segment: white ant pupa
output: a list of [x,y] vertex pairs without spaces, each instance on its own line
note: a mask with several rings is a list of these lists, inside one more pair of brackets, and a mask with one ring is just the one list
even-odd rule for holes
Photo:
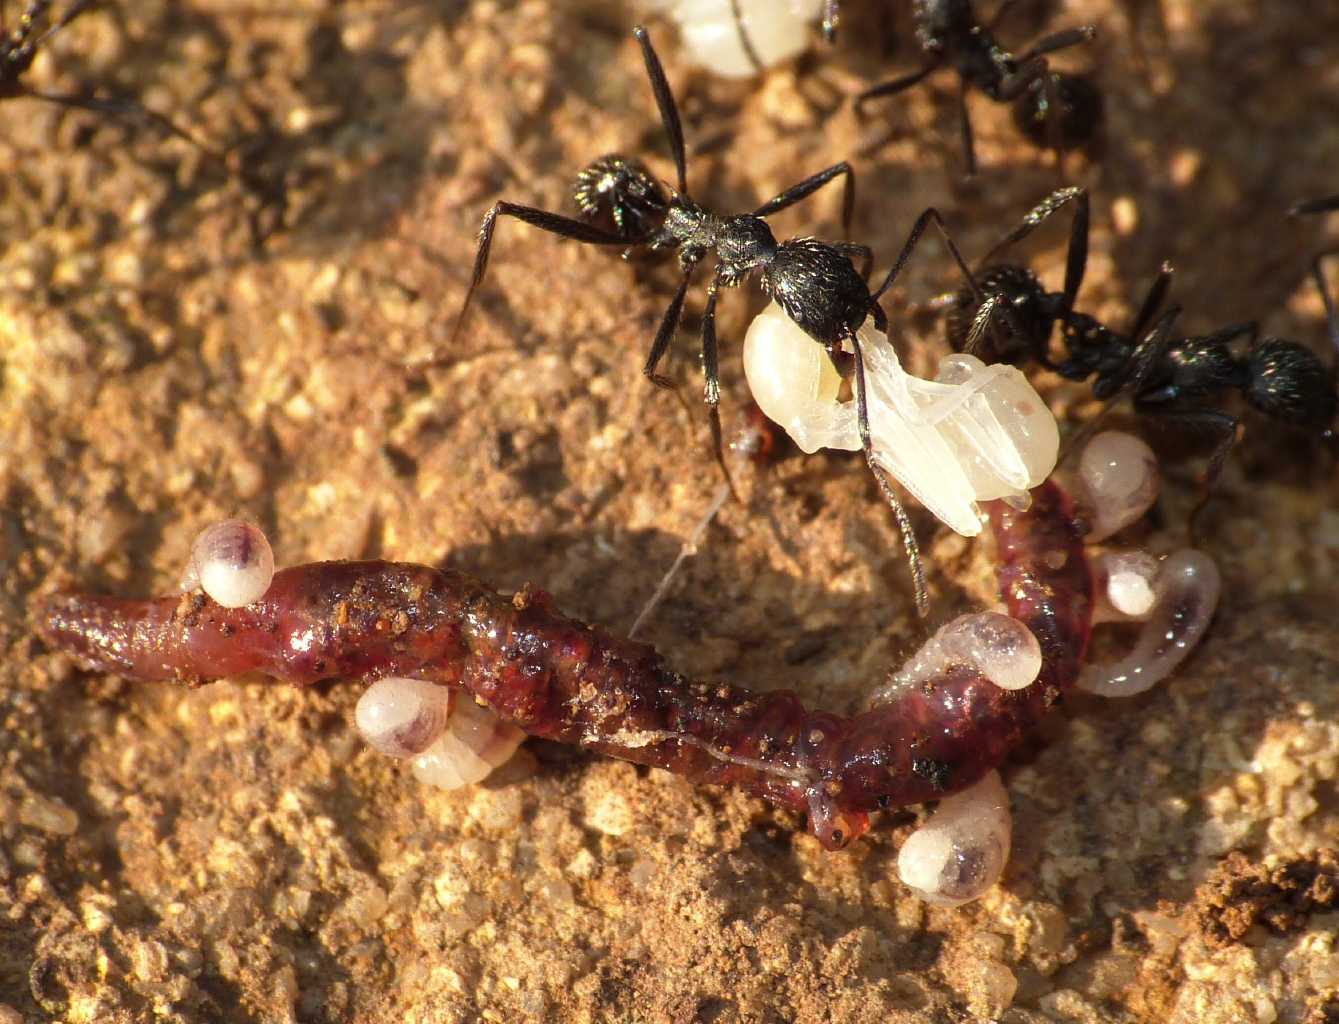
[[[904,486],[923,505],[958,533],[973,537],[981,531],[983,519],[978,503],[999,498],[1026,509],[1030,491],[1054,470],[1060,445],[1056,420],[1019,369],[1006,365],[986,365],[972,355],[960,354],[943,359],[935,382],[913,377],[902,368],[892,344],[867,321],[856,334],[865,360],[870,428],[875,462]],[[806,454],[825,448],[855,451],[861,448],[855,401],[840,401],[841,379],[824,350],[772,302],[750,325],[744,344],[745,373],[756,403],[769,418],[783,427]]]
[[724,77],[747,78],[792,59],[807,48],[814,34],[813,25],[822,15],[822,0],[650,0],[652,9],[669,17],[678,24],[685,54],[694,64]]

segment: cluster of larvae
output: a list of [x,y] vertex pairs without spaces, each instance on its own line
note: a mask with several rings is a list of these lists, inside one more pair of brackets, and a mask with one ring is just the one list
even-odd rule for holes
[[[1183,550],[1161,561],[1143,552],[1106,552],[1092,558],[1098,585],[1094,622],[1143,622],[1131,654],[1110,664],[1087,664],[1079,680],[1080,688],[1114,698],[1144,691],[1172,671],[1203,634],[1216,607],[1219,581],[1214,563],[1198,551]],[[389,756],[410,760],[414,774],[425,783],[451,789],[478,782],[510,758],[526,734],[462,692],[415,678],[383,678],[372,683],[357,702],[355,727],[372,747]],[[902,881],[928,902],[953,906],[978,898],[997,881],[1008,858],[1012,825],[1007,796],[997,771],[991,771],[973,786],[945,799],[900,848],[898,867]],[[1043,654],[1036,638],[1020,621],[996,612],[978,612],[949,621],[869,698],[871,705],[887,703],[905,689],[924,685],[952,665],[970,666],[1004,690],[1020,690],[1033,683],[1042,668]],[[1100,543],[1144,514],[1158,495],[1157,467],[1151,451],[1138,439],[1117,432],[1096,436],[1080,456],[1070,488],[1078,497],[1091,542]],[[274,559],[264,534],[252,524],[230,519],[204,530],[194,546],[185,586],[202,588],[216,603],[235,608],[262,600],[274,574]]]
[[[355,726],[371,747],[388,756],[409,760],[414,774],[421,782],[450,790],[480,782],[511,757],[526,735],[459,691],[417,679],[385,678],[374,682],[361,697],[355,710]],[[272,550],[264,533],[252,523],[232,518],[206,528],[196,539],[182,584],[183,591],[200,589],[220,606],[241,608],[263,598],[276,571]]]

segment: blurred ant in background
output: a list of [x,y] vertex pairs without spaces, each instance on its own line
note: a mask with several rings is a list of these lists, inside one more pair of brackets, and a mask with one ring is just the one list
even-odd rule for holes
[[[974,276],[981,291],[1013,309],[1011,328],[1024,327],[996,349],[999,360],[1019,363],[1031,360],[1071,381],[1093,379],[1094,397],[1109,402],[1128,396],[1136,413],[1173,420],[1220,437],[1211,454],[1197,517],[1236,439],[1239,418],[1215,404],[1216,397],[1235,390],[1256,412],[1332,445],[1336,439],[1334,420],[1339,407],[1334,370],[1308,348],[1296,342],[1272,336],[1262,337],[1255,321],[1233,324],[1205,335],[1176,336],[1173,329],[1182,307],[1175,303],[1158,316],[1171,282],[1172,268],[1164,263],[1128,332],[1120,332],[1073,308],[1086,266],[1090,217],[1088,195],[1081,187],[1055,190],[1025,216],[1020,224],[988,253]],[[1026,237],[1052,215],[1072,202],[1073,211],[1062,291],[1048,292],[1032,271],[1022,265],[990,262],[1004,249]],[[964,290],[934,299],[934,306],[948,309],[945,326],[948,342],[956,349],[976,348],[987,335],[979,328],[980,302],[972,292]],[[1326,310],[1331,342],[1339,351],[1339,318],[1317,264],[1312,271]],[[1066,358],[1051,358],[1050,337],[1058,323]],[[1339,207],[1339,197],[1332,198],[1328,207]]]
[[[107,99],[79,95],[46,93],[29,87],[23,80],[47,40],[94,8],[94,0],[74,0],[57,19],[48,18],[52,0],[30,0],[14,28],[6,33],[0,8],[0,101],[21,98],[39,99],[70,108],[125,118],[137,118],[151,123],[167,134],[187,143],[230,176],[234,176],[273,213],[264,217],[264,211],[253,211],[249,219],[253,243],[260,244],[281,221],[288,201],[283,186],[263,179],[243,163],[234,168],[225,154],[213,148],[166,116],[127,98]],[[49,22],[43,32],[38,26],[44,21]]]
[[[913,13],[917,39],[928,60],[921,69],[873,87],[859,94],[854,101],[858,115],[870,100],[902,92],[922,81],[945,64],[951,65],[960,77],[959,112],[967,176],[976,175],[977,162],[966,95],[974,88],[998,103],[1013,103],[1013,118],[1020,131],[1036,145],[1061,152],[1081,146],[1091,138],[1103,115],[1102,95],[1090,81],[1079,76],[1050,71],[1045,55],[1093,39],[1097,29],[1091,25],[1061,31],[1044,37],[1018,56],[999,43],[993,33],[1015,1],[1005,0],[989,25],[981,23],[970,0],[914,0]],[[824,13],[835,17],[835,9]]]

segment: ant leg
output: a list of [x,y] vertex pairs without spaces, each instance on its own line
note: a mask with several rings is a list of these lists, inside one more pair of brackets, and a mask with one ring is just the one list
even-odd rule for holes
[[763,218],[787,208],[806,198],[837,177],[844,176],[842,225],[844,234],[849,234],[855,203],[855,174],[849,162],[843,161],[817,173],[790,187],[754,211],[753,216]]
[[960,84],[959,105],[960,129],[965,159],[965,176],[969,178],[975,177],[978,169],[974,146],[974,139],[967,99],[968,93],[968,84],[965,77]]
[[903,91],[917,84],[940,67],[943,58],[936,58],[917,71],[870,88],[855,97],[853,103],[856,113],[861,115],[864,104],[869,100]]
[[1174,269],[1170,262],[1164,261],[1157,277],[1148,292],[1130,331],[1130,337],[1138,338],[1142,336],[1153,317],[1164,301],[1174,273]]
[[1047,103],[1046,127],[1047,141],[1056,156],[1056,169],[1058,180],[1065,181],[1063,128],[1058,76],[1048,71],[1041,80]]
[[1188,518],[1187,532],[1191,545],[1195,544],[1199,532],[1199,522],[1212,497],[1212,491],[1237,440],[1238,418],[1228,413],[1211,410],[1197,410],[1181,412],[1161,410],[1136,403],[1135,408],[1137,412],[1166,420],[1177,421],[1195,428],[1207,429],[1220,435],[1220,440],[1215,444],[1200,485],[1200,495]]
[[763,73],[764,67],[754,47],[746,29],[740,4],[740,0],[730,0],[731,13],[741,47],[755,74]]
[[686,295],[696,263],[692,263],[685,271],[680,285],[665,312],[658,328],[647,360],[642,372],[656,386],[673,391],[674,385],[670,380],[656,372],[656,367],[664,355],[672,338],[678,327]]
[[[1339,357],[1339,314],[1323,273],[1322,264],[1325,259],[1339,255],[1339,250],[1329,250],[1317,254],[1311,263],[1311,273],[1326,312],[1328,329],[1331,342],[1336,351],[1336,356]],[[1339,207],[1339,195],[1331,198]]]
[[705,380],[704,395],[708,408],[714,456],[733,495],[738,499],[738,494],[724,456],[723,434],[719,410],[720,395],[717,336],[715,326],[715,312],[720,280],[719,274],[709,283],[706,303],[703,314],[702,333],[702,357]]
[[833,243],[832,247],[842,254],[853,260],[858,256],[862,261],[863,265],[860,272],[862,279],[867,280],[873,264],[873,252],[871,248],[861,244],[846,242]]
[[1252,348],[1257,344],[1260,330],[1258,322],[1254,321],[1247,321],[1230,325],[1219,329],[1203,337],[1202,341],[1218,344],[1226,345],[1237,338],[1243,336],[1248,336],[1247,347]]
[[499,200],[485,215],[479,233],[479,244],[473,269],[472,278],[450,339],[452,346],[456,342],[467,315],[473,295],[483,278],[487,268],[496,221],[499,216],[511,216],[547,232],[586,244],[626,246],[627,240],[617,235],[603,230],[586,222],[535,208]]
[[947,229],[942,217],[936,208],[930,207],[923,211],[914,224],[898,259],[880,286],[871,296],[871,302],[876,302],[892,285],[903,269],[928,225],[933,222],[939,231],[946,245],[973,292],[978,302],[984,302],[985,298]]
[[1024,216],[1017,227],[992,248],[978,265],[983,266],[993,261],[1001,251],[1025,238],[1054,214],[1072,201],[1074,205],[1073,218],[1071,223],[1064,282],[1064,316],[1071,312],[1086,271],[1090,224],[1090,206],[1087,190],[1082,187],[1068,187],[1054,190]]
[[669,143],[677,174],[678,192],[687,196],[685,148],[681,121],[673,95],[662,66],[644,27],[639,25],[633,31],[641,47],[646,68]]
[[1295,216],[1321,212],[1327,212],[1339,209],[1339,194],[1301,201],[1293,205],[1289,210],[1289,216]]
[[1098,32],[1095,25],[1087,25],[1054,33],[1041,39],[1016,59],[1020,65],[1025,65],[1047,54],[1075,45],[1092,40]]
[[1094,398],[1110,401],[1125,393],[1138,395],[1156,367],[1162,362],[1172,339],[1171,334],[1174,323],[1181,311],[1180,305],[1172,305],[1158,320],[1146,336],[1140,340],[1118,373],[1106,378],[1099,376],[1093,387]]
[[839,24],[839,0],[824,0],[822,19],[822,32],[825,39],[830,44],[835,42],[837,29]]
[[1016,5],[1016,0],[1003,0],[992,19],[987,26],[987,32],[994,34]]
[[155,125],[171,136],[186,142],[212,160],[226,167],[226,159],[224,155],[202,141],[192,133],[178,125],[165,115],[152,110],[132,100],[111,100],[41,92],[20,86],[20,95],[78,109],[115,116],[139,117]]
[[918,543],[910,519],[882,469],[875,461],[869,423],[864,362],[861,345],[853,333],[845,339],[852,345],[854,357],[858,425],[864,456],[881,492],[893,511],[902,538],[912,577],[916,609],[919,617],[923,619],[928,615],[928,598],[923,565],[920,557]]

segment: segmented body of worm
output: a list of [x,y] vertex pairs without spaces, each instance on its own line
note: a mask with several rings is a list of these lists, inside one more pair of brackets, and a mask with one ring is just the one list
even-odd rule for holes
[[970,665],[954,664],[891,692],[871,709],[849,717],[809,710],[792,691],[754,692],[726,684],[692,682],[667,668],[654,649],[557,614],[545,592],[525,590],[508,597],[461,572],[383,561],[311,563],[279,571],[263,597],[246,607],[226,608],[198,593],[147,601],[69,594],[49,597],[38,611],[41,632],[50,645],[69,651],[87,666],[141,680],[171,680],[187,685],[252,671],[300,684],[333,678],[415,677],[464,689],[502,718],[532,735],[579,745],[711,783],[742,786],[784,806],[808,812],[810,832],[830,850],[865,832],[871,810],[943,797],[966,788],[999,764],[1022,734],[1075,682],[1091,631],[1093,580],[1073,505],[1057,484],[1035,489],[1027,512],[996,502],[987,505],[998,552],[998,580],[1009,614],[1027,626],[1040,642],[1042,668],[1034,683],[1006,691]]

